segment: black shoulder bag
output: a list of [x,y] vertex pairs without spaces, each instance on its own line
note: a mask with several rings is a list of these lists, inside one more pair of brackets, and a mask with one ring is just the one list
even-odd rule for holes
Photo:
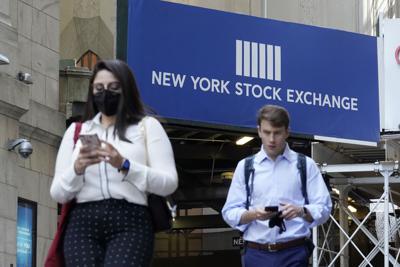
[[[171,196],[165,197],[150,193],[148,196],[148,208],[151,215],[154,233],[166,231],[172,229],[172,221],[176,214],[176,206],[173,202]],[[146,153],[146,160],[147,164],[149,163],[148,159],[147,142],[146,118],[145,117],[142,121],[144,129],[144,138]]]

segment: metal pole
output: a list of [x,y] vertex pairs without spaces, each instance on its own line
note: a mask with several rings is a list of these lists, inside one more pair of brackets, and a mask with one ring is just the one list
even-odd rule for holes
[[389,194],[390,190],[389,183],[389,177],[393,172],[396,169],[398,169],[398,163],[397,161],[393,162],[388,161],[384,162],[381,162],[381,167],[380,172],[384,177],[384,267],[389,267],[389,238],[390,234],[389,227]]
[[312,229],[313,237],[313,242],[315,245],[316,246],[313,252],[312,261],[312,266],[314,267],[318,267],[318,229],[319,228],[315,227]]
[[383,176],[384,174],[384,192],[385,196],[384,201],[384,265],[385,267],[389,267],[389,175],[388,171],[384,171]]
[[[342,248],[346,245],[347,238],[345,234],[348,234],[349,230],[348,225],[348,216],[344,210],[342,209],[340,205],[339,206],[339,218],[340,226],[344,231],[344,233],[340,232],[340,247]],[[348,199],[347,201],[349,189],[350,187],[346,185],[347,186],[339,186],[339,200],[342,205],[342,206],[347,207],[348,201]],[[342,255],[340,257],[340,267],[348,267],[349,265],[349,251],[347,246],[343,251]]]

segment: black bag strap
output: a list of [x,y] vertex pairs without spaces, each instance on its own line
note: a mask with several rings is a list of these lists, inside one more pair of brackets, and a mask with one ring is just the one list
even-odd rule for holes
[[250,182],[250,177],[253,177],[252,179],[254,179],[254,167],[253,164],[255,155],[254,155],[247,157],[245,160],[245,164],[244,173],[245,177],[246,195],[246,209],[249,209],[251,196],[250,189],[249,180]]
[[308,196],[307,191],[307,174],[306,157],[304,154],[300,153],[298,153],[297,164],[297,168],[299,169],[300,173],[302,188],[301,187],[302,193],[302,194],[305,200],[305,204],[309,204]]

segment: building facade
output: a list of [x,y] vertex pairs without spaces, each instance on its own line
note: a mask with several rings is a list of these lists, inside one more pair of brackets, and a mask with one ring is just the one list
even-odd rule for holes
[[[4,64],[0,66],[0,261],[0,267],[18,266],[18,262],[27,261],[31,263],[25,266],[42,266],[56,228],[57,216],[57,204],[50,197],[49,190],[54,172],[55,159],[60,141],[65,130],[66,122],[74,113],[74,103],[83,103],[91,66],[99,59],[115,58],[117,50],[117,5],[128,0],[63,0],[59,1],[45,0],[1,0],[0,5],[0,59]],[[368,0],[364,1],[348,0],[216,0],[170,0],[173,2],[261,17],[324,27],[377,36],[379,15],[391,18],[400,17],[400,1]],[[196,256],[201,251],[227,249],[221,242],[231,237],[221,238],[221,234],[208,231],[208,237],[204,237],[201,231],[189,233],[183,232],[170,236],[160,236],[156,248],[160,257]],[[12,151],[8,151],[8,145],[12,140],[23,138],[29,140],[34,151],[26,160],[20,156],[17,147]],[[191,209],[181,211],[182,215],[198,215],[216,212],[212,210]],[[26,74],[30,74],[32,83],[29,78]]]
[[[0,4],[0,54],[6,58],[9,63],[0,66],[0,82],[1,86],[0,95],[0,266],[21,266],[25,263],[32,262],[32,266],[41,266],[56,228],[57,204],[50,198],[49,189],[54,171],[55,159],[61,137],[65,129],[65,115],[59,112],[59,90],[58,86],[59,74],[58,66],[59,58],[59,1],[41,0],[2,0]],[[8,151],[8,142],[23,137],[31,142],[33,152],[26,160],[18,154],[18,146],[12,151]]]

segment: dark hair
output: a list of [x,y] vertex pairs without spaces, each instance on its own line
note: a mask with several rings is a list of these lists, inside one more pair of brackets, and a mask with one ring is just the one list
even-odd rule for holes
[[114,132],[114,137],[117,133],[120,139],[125,141],[130,142],[125,136],[126,129],[130,125],[138,123],[146,114],[133,73],[127,64],[119,60],[102,60],[95,65],[92,76],[91,76],[88,90],[87,101],[85,107],[85,112],[81,121],[91,120],[99,111],[96,107],[94,101],[92,84],[98,72],[102,70],[106,70],[112,73],[119,82],[120,82],[122,91],[116,117]]
[[287,129],[288,129],[290,120],[288,111],[284,108],[280,106],[274,105],[266,105],[259,109],[259,110],[257,114],[257,120],[258,126],[260,126],[262,120],[265,120],[271,123],[272,126],[276,127],[280,127],[284,126],[286,130]]

